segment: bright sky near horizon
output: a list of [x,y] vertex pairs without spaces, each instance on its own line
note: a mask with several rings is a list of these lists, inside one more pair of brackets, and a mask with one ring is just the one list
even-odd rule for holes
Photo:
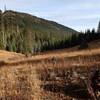
[[0,9],[4,10],[4,4],[5,6],[6,4],[7,10],[13,10],[27,13],[43,18],[54,21],[79,31],[85,31],[87,29],[97,28],[98,23],[100,19],[100,0],[0,0]]

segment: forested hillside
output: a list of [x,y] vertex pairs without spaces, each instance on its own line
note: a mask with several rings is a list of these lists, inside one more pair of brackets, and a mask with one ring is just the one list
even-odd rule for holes
[[34,16],[28,14],[16,12],[14,11],[6,11],[4,12],[0,11],[0,49],[5,49],[9,51],[19,52],[24,53],[33,53],[48,50],[60,48],[58,47],[62,45],[60,44],[65,41],[67,39],[73,34],[75,34],[79,33],[74,30],[59,24],[55,22],[49,21],[44,19],[38,18]]
[[11,11],[5,11],[3,14],[1,10],[0,13],[0,49],[17,52],[23,53],[28,54],[26,53],[30,53],[34,54],[38,52],[41,52],[49,50],[59,49],[72,47],[78,45],[80,45],[79,49],[84,49],[88,48],[88,42],[98,39],[100,39],[100,24],[99,22],[98,29],[99,30],[92,29],[92,31],[88,30],[84,33],[85,32],[78,32],[74,30],[59,24],[55,22],[49,21],[44,19],[38,18],[34,16],[28,14]]

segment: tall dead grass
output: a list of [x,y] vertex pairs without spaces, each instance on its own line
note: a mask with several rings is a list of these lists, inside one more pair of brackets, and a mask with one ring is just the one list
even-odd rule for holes
[[100,49],[97,49],[99,50],[85,52],[85,51],[80,52],[66,53],[56,54],[54,57],[54,54],[44,55],[35,56],[34,58],[29,58],[22,60],[19,61],[15,60],[11,62],[4,61],[0,63],[0,99],[15,100],[43,100],[47,99],[56,100],[72,100],[73,96],[72,98],[69,94],[65,94],[65,92],[69,93],[67,92],[70,90],[66,91],[66,88],[69,89],[71,88],[65,86],[74,83],[78,85],[81,83],[84,85],[79,79],[80,75],[81,77],[85,77],[86,75],[86,69],[88,68],[86,67],[95,69],[96,67],[100,66]]
[[39,85],[40,83],[37,77],[37,75],[35,71],[35,67],[31,65],[27,65],[27,64],[23,66],[17,66],[1,68],[0,71],[0,99],[7,100],[39,100],[40,96],[39,95],[40,89]]

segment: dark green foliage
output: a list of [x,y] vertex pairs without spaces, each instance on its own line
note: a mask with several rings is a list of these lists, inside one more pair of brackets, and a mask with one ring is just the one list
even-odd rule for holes
[[79,39],[79,46],[80,44],[79,49],[84,49],[89,48],[88,43],[94,40],[99,39],[100,39],[100,33],[96,32],[95,29],[91,29],[93,30],[91,32],[89,29],[83,34],[84,33],[79,34],[78,41]]
[[[20,13],[12,11],[5,11],[3,14],[0,10],[0,49],[5,49],[9,51],[11,51],[23,53],[27,54],[30,53],[34,54],[37,53],[49,50],[59,49],[72,47],[78,45],[80,45],[80,49],[81,47],[83,49],[88,47],[87,43],[91,41],[96,39],[100,39],[100,34],[98,30],[98,32],[95,32],[94,28],[92,31],[88,30],[84,33],[79,33],[69,28],[51,21],[49,21],[29,15],[24,13]],[[99,26],[98,29],[99,30]]]
[[20,13],[12,11],[5,11],[3,14],[0,10],[0,49],[5,49],[11,51],[25,53],[32,53],[44,51],[49,50],[58,49],[56,48],[61,48],[60,46],[63,40],[65,41],[65,39],[73,34],[79,33],[69,28],[64,26],[51,21],[49,21],[29,15],[24,13]]

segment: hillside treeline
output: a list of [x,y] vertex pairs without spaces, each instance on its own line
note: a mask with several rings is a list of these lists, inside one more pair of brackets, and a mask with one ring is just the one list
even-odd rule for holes
[[[23,53],[33,53],[33,54],[35,53],[51,50],[57,49],[68,48],[78,45],[80,45],[80,49],[88,48],[87,47],[87,43],[97,39],[100,39],[100,33],[98,30],[97,32],[93,29],[92,31],[88,30],[84,33],[76,34],[70,35],[72,36],[64,37],[62,35],[62,37],[55,35],[57,36],[52,36],[54,35],[50,34],[47,36],[43,36],[43,37],[38,34],[39,35],[35,34],[34,40],[33,43],[30,39],[32,38],[27,33],[25,30],[17,36],[16,37],[14,33],[14,36],[13,34],[6,38],[7,39],[3,41],[3,33],[0,34],[0,49],[5,49],[9,51],[11,51]],[[46,33],[45,35],[47,35]],[[6,46],[5,44],[6,42]]]
[[9,12],[2,14],[2,11],[0,14],[0,49],[17,52],[24,53],[30,53],[34,54],[40,52],[42,52],[50,50],[66,48],[72,47],[78,45],[80,45],[80,48],[78,49],[83,49],[88,47],[87,43],[96,39],[100,39],[100,24],[99,22],[98,29],[98,30],[93,29],[92,31],[88,30],[84,33],[83,32],[79,33],[66,27],[60,25],[56,23],[52,22],[44,21],[46,20],[36,18],[29,15],[16,13],[10,12]]
[[59,24],[55,22],[50,21],[33,16],[28,14],[16,12],[14,11],[6,11],[4,12],[0,11],[0,49],[11,51],[23,53],[34,53],[32,54],[39,52],[47,50],[55,49],[58,48],[58,44],[62,42],[63,41],[65,41],[67,37],[71,36],[73,34],[79,33],[78,32],[72,29]]

